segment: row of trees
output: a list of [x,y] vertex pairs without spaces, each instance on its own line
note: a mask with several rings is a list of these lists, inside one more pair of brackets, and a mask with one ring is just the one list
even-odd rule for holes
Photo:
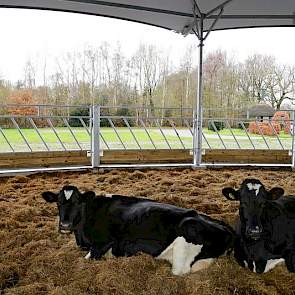
[[[114,49],[108,43],[104,42],[96,47],[89,47],[80,52],[70,52],[55,59],[56,68],[50,72],[47,66],[46,59],[42,64],[32,60],[28,60],[24,67],[23,79],[15,83],[1,79],[0,84],[0,104],[11,103],[70,105],[99,104],[116,107],[120,105],[139,106],[147,109],[137,113],[146,116],[173,116],[178,115],[187,116],[192,113],[186,108],[191,108],[194,104],[196,92],[196,66],[193,58],[197,49],[190,45],[184,53],[179,64],[175,65],[167,53],[163,54],[155,45],[141,44],[132,56],[127,57],[123,52],[119,43]],[[244,109],[251,105],[264,101],[277,109],[290,106],[295,99],[295,65],[281,65],[274,57],[256,54],[250,56],[243,62],[238,62],[231,56],[220,50],[207,53],[204,63],[204,100],[205,116],[220,116],[222,109],[224,115],[237,114],[239,109]],[[173,107],[178,110],[157,110],[158,107],[164,108]],[[108,112],[118,112],[118,108],[113,108]],[[132,110],[125,109],[127,115]]]

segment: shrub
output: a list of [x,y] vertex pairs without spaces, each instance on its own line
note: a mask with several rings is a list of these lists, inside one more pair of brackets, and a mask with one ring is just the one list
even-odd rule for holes
[[[129,117],[133,116],[132,115],[130,110],[126,108],[121,108],[117,110],[116,115],[116,116],[127,117],[126,120],[129,124],[131,127],[135,125],[134,119]],[[121,119],[115,119],[116,123],[115,125],[119,127],[127,127],[123,119],[119,118]]]
[[[70,112],[70,116],[84,117],[88,117],[89,115],[89,108],[87,107],[81,107],[79,108],[74,109]],[[75,127],[84,127],[79,119],[79,118],[70,118],[69,121],[70,126]],[[89,118],[81,118],[85,123],[87,127],[89,124]]]
[[265,122],[250,122],[249,127],[248,129],[249,133],[259,134],[273,136],[271,135],[279,134],[281,130],[280,124],[273,122],[272,123],[273,129],[270,124],[271,123]]
[[249,123],[247,122],[243,122],[243,124],[242,126],[242,122],[241,124],[239,121],[238,126],[239,129],[243,129],[243,125],[244,125],[245,129],[248,129],[249,127]]
[[215,125],[216,130],[219,131],[223,129],[224,129],[225,125],[223,121],[209,121],[208,126],[208,130],[215,131],[214,126]]

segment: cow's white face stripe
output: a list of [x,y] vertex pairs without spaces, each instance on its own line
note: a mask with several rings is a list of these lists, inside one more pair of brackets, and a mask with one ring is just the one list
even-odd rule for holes
[[272,259],[268,260],[265,268],[264,273],[265,273],[272,269],[279,264],[283,263],[284,262],[286,261],[282,258],[279,259]]
[[73,191],[74,190],[64,190],[64,194],[67,201],[68,200],[71,198]]
[[105,197],[110,198],[112,198],[113,195],[111,194],[105,194]]
[[258,195],[261,185],[262,184],[254,183],[256,184],[251,183],[247,183],[247,186],[250,191],[253,190],[255,190],[256,197]]
[[186,242],[185,237],[177,237],[156,259],[163,259],[169,261],[172,265],[172,273],[175,275],[182,275],[191,272],[191,264],[196,256],[201,252],[203,245],[200,245]]

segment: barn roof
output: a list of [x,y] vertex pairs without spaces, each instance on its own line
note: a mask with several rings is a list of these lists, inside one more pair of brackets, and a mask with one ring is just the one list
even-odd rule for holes
[[[195,23],[200,17],[204,17],[204,31],[240,28],[278,26],[295,26],[295,0],[187,0],[115,0],[107,1],[83,0],[0,0],[0,7],[44,9],[83,13],[111,17],[139,22],[169,29],[184,34],[192,33],[195,27]],[[213,28],[211,27],[213,22],[218,19]]]
[[272,117],[274,115],[275,111],[272,107],[266,104],[258,104],[248,109],[248,113],[250,117],[262,117],[260,116],[267,117]]

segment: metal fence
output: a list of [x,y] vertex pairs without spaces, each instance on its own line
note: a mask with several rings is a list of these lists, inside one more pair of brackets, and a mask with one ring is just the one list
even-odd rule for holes
[[214,149],[254,149],[252,150],[261,149],[265,149],[270,150],[275,149],[288,150],[292,150],[294,143],[293,120],[287,120],[277,121],[265,120],[263,121],[255,119],[230,119],[226,118],[214,119],[205,119],[203,121],[203,148]]
[[[165,149],[172,150],[176,149],[187,150],[193,149],[193,132],[192,109],[132,107],[78,106],[66,106],[34,105],[26,106],[6,105],[0,107],[0,153],[19,152],[52,151],[89,151],[93,156],[92,165],[99,166],[99,152],[105,150],[151,150]],[[288,119],[269,120],[224,117],[216,118],[203,118],[202,148],[211,150],[218,149],[225,149],[257,150],[261,149],[274,150],[290,150],[293,156],[294,144],[294,134],[293,129],[295,116],[293,111],[288,110]]]

